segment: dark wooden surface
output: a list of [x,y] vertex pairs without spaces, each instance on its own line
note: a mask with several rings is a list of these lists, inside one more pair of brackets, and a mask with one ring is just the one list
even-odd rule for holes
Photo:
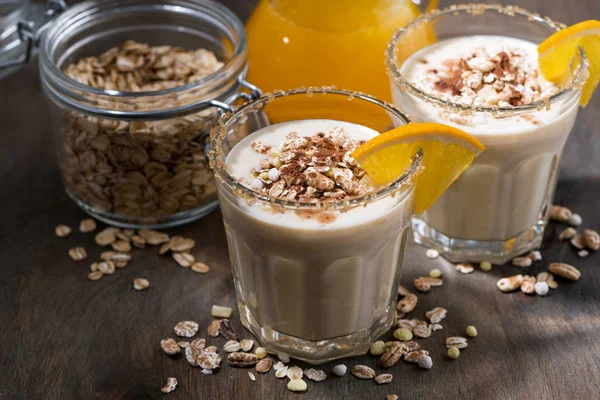
[[[276,380],[272,373],[251,382],[245,370],[224,367],[215,376],[205,376],[181,359],[172,359],[160,351],[159,340],[172,336],[172,326],[181,319],[197,320],[203,331],[210,321],[211,304],[235,305],[235,298],[225,238],[219,211],[193,224],[171,231],[195,238],[198,244],[192,253],[213,268],[208,275],[198,275],[177,266],[169,259],[156,256],[156,249],[134,251],[134,261],[126,268],[96,283],[86,280],[89,262],[76,263],[66,255],[69,248],[79,244],[88,248],[90,262],[98,257],[100,249],[93,244],[93,235],[75,232],[67,239],[56,238],[53,226],[63,222],[75,228],[84,214],[66,197],[59,179],[47,106],[41,93],[37,67],[30,66],[13,73],[0,82],[0,381],[0,399],[296,399],[299,395],[287,391],[285,380]],[[414,317],[423,319],[425,311],[440,305],[450,310],[443,329],[421,343],[433,354],[434,368],[426,372],[404,362],[392,368],[393,384],[381,386],[349,376],[310,384],[305,399],[384,399],[386,394],[397,393],[403,399],[600,399],[600,254],[581,260],[568,245],[556,242],[560,226],[550,225],[543,250],[544,265],[551,261],[571,262],[582,270],[582,279],[574,284],[561,280],[560,287],[545,298],[501,293],[494,287],[497,278],[520,272],[513,266],[495,267],[490,274],[459,275],[451,265],[441,260],[427,260],[421,247],[408,246],[402,281],[409,286],[413,279],[438,266],[444,273],[446,285],[421,296]],[[600,140],[600,97],[598,93],[590,105],[580,113],[573,133],[566,146],[556,200],[582,214],[585,226],[600,229]],[[600,2],[593,0],[562,2],[532,0],[520,2],[522,6],[570,24],[587,18],[600,18]],[[444,337],[461,333],[469,323],[478,327],[479,335],[455,362],[445,358]],[[167,396],[158,391],[170,375],[180,380],[176,391]],[[131,286],[135,277],[147,277],[153,286],[145,292],[135,292]],[[244,19],[254,4],[226,1]],[[343,361],[350,366],[358,363],[377,366],[377,360],[367,356]],[[235,313],[233,325],[247,338]],[[222,346],[224,339],[212,339],[208,342]],[[330,374],[333,365],[327,363],[322,368]]]

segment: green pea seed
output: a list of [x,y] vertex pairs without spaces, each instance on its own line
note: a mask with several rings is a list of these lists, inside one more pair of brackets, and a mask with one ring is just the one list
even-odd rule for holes
[[413,335],[411,331],[405,328],[399,328],[394,331],[393,336],[398,340],[403,341],[401,342],[406,342],[410,341],[413,337]]
[[471,337],[476,337],[478,333],[477,334],[477,329],[473,326],[468,326],[466,329],[466,334]]
[[458,348],[454,347],[450,347],[447,351],[447,354],[449,358],[453,359],[457,359],[460,355],[460,351]]
[[377,341],[371,344],[370,351],[371,355],[381,355],[384,353],[385,349],[385,343],[382,341]]
[[442,275],[442,271],[436,268],[430,271],[429,276],[432,278],[440,278]]
[[490,262],[484,261],[485,262],[481,262],[480,267],[481,270],[485,272],[489,272],[492,268],[492,266]]

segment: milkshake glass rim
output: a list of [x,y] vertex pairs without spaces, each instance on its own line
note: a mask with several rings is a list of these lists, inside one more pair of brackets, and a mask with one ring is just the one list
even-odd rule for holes
[[346,210],[362,206],[397,192],[404,192],[412,187],[414,181],[422,167],[422,152],[420,151],[416,154],[408,170],[394,182],[376,191],[370,192],[365,195],[348,199],[314,202],[303,202],[271,197],[258,192],[244,185],[229,174],[224,158],[221,143],[227,135],[232,123],[236,123],[239,117],[250,111],[259,111],[266,105],[271,102],[284,97],[301,95],[312,96],[335,95],[346,96],[350,100],[359,99],[383,108],[389,113],[406,124],[410,123],[410,118],[396,107],[367,94],[346,90],[340,90],[333,87],[304,87],[285,91],[276,91],[265,94],[255,100],[249,101],[239,106],[232,112],[225,113],[220,119],[217,125],[211,132],[208,153],[209,162],[218,182],[227,186],[237,197],[245,199],[249,202],[257,201],[269,203],[275,207],[288,209],[303,210]]
[[453,5],[440,10],[434,10],[422,15],[406,26],[397,30],[388,44],[386,51],[386,65],[388,73],[393,81],[400,86],[401,90],[409,93],[439,108],[445,109],[455,113],[468,114],[479,112],[502,116],[538,111],[542,109],[549,109],[551,105],[580,94],[581,88],[588,78],[589,61],[585,52],[580,46],[578,56],[580,61],[572,79],[566,85],[562,85],[559,92],[549,97],[525,105],[502,107],[496,106],[488,107],[467,105],[444,100],[420,89],[411,83],[400,71],[403,62],[399,63],[395,50],[400,40],[412,30],[420,25],[439,18],[462,14],[468,14],[475,16],[491,11],[511,17],[525,17],[532,23],[536,23],[547,27],[551,31],[558,31],[565,28],[565,25],[516,6],[507,6],[496,4],[469,4]]

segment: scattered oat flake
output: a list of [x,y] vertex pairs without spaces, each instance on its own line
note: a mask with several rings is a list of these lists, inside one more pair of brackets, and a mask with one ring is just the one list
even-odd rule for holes
[[167,354],[170,355],[174,355],[180,353],[181,350],[179,345],[176,343],[174,339],[170,338],[166,338],[166,339],[161,340],[160,345],[161,349]]
[[71,258],[76,261],[81,261],[87,258],[87,253],[84,247],[75,247],[75,248],[71,248],[68,253]]
[[302,369],[296,366],[295,366],[288,368],[287,375],[287,376],[290,380],[301,379],[303,378],[303,373]]
[[195,261],[194,256],[188,253],[172,253],[172,258],[182,267],[186,268],[191,266],[194,262]]
[[249,379],[250,377],[251,381],[256,381],[256,377],[255,376],[252,372],[248,371]]
[[69,236],[72,230],[71,229],[69,226],[62,224],[55,226],[55,234],[59,237],[63,238]]
[[133,286],[135,290],[140,291],[144,290],[148,288],[149,288],[150,284],[148,280],[144,278],[135,278],[133,282]]
[[284,366],[274,370],[276,371],[275,374],[278,379],[279,379],[283,378],[287,376],[288,367],[286,366]]
[[369,379],[373,379],[376,375],[373,369],[367,366],[363,365],[357,365],[352,368],[351,373],[358,378],[367,380]]
[[327,378],[327,374],[324,371],[311,368],[312,369],[306,369],[304,372],[304,376],[308,377],[307,378],[316,382],[320,382],[325,380]]
[[83,233],[88,233],[94,231],[96,228],[96,223],[93,219],[89,218],[80,221],[79,230]]
[[391,383],[393,379],[393,375],[388,373],[384,374],[381,374],[375,377],[375,380],[377,384],[386,384]]
[[180,348],[184,348],[184,349],[190,346],[190,342],[184,341],[179,341],[181,342],[177,342],[177,344]]
[[269,358],[265,358],[257,362],[255,369],[256,368],[257,373],[267,373],[271,368],[273,364],[273,360]]
[[474,267],[470,264],[457,264],[455,267],[457,271],[458,271],[464,274],[469,274],[473,272],[474,271]]
[[172,377],[169,377],[165,386],[162,387],[161,390],[164,393],[169,393],[173,391],[176,387],[178,383],[176,378]]
[[564,278],[576,281],[580,279],[581,275],[580,271],[576,268],[568,264],[564,263],[551,263],[549,267],[550,272],[556,275],[558,275]]
[[386,400],[398,400],[398,396],[395,394],[389,394],[391,395],[387,395]]
[[192,337],[197,334],[199,327],[198,323],[194,321],[179,321],[174,328],[174,331],[177,336],[184,337]]
[[95,242],[100,246],[106,246],[112,243],[116,240],[116,236],[114,228],[107,228],[95,235]]
[[220,332],[220,325],[219,320],[213,320],[207,329],[207,334],[212,337],[218,337]]
[[258,358],[255,354],[248,353],[235,352],[228,355],[228,361],[231,366],[238,367],[250,367],[255,366],[258,362]]
[[198,365],[204,369],[213,370],[220,367],[221,361],[221,357],[216,352],[208,351],[204,351],[198,356],[197,361]]
[[116,251],[125,253],[131,251],[131,245],[128,241],[122,240],[117,240],[111,243],[111,247]]
[[206,264],[199,262],[195,262],[195,263],[191,265],[191,270],[198,273],[205,274],[209,272],[209,268]]
[[229,320],[227,319],[221,319],[223,320],[219,320],[220,327],[219,328],[221,336],[229,340],[237,340],[237,336],[235,331],[233,327],[231,325]]
[[189,345],[195,348],[199,351],[201,352],[205,349],[206,343],[205,339],[203,338],[195,338]]
[[92,281],[94,281],[98,280],[102,278],[104,274],[100,271],[93,271],[88,274],[88,279]]

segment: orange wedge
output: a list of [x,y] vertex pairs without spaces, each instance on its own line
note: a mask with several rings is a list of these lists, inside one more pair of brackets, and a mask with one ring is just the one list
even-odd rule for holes
[[352,156],[366,172],[375,185],[389,185],[401,177],[410,166],[413,158],[420,148],[423,152],[422,164],[425,169],[420,173],[416,190],[415,211],[418,215],[427,210],[443,192],[447,189],[485,148],[478,140],[461,130],[447,125],[432,123],[411,123],[380,134],[354,150]]
[[589,61],[589,77],[583,88],[580,104],[585,107],[591,98],[595,89],[600,81],[600,21],[590,20],[573,25],[555,33],[538,46],[538,62],[541,73],[550,82],[560,85],[567,84],[572,77],[570,65],[574,59],[578,62],[578,48],[583,48]]

